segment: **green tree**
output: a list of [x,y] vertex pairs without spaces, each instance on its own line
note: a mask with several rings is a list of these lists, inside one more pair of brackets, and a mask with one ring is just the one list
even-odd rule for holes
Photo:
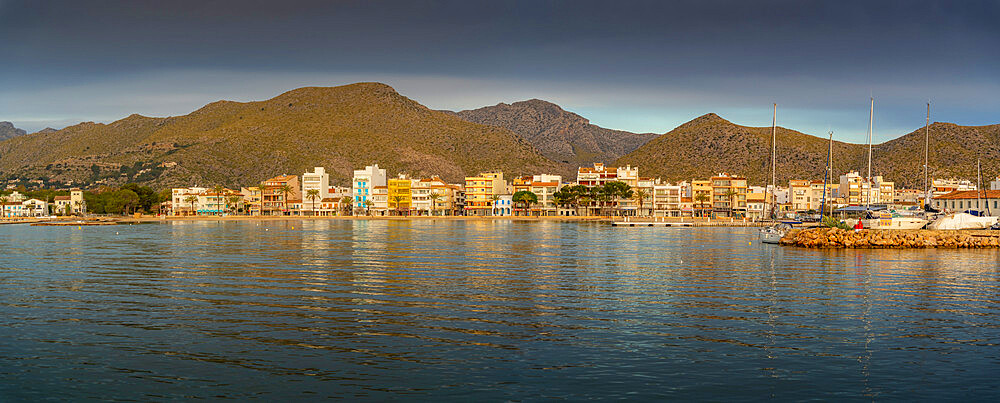
[[537,195],[532,192],[523,190],[514,193],[512,197],[512,201],[513,203],[521,205],[527,215],[530,215],[530,206],[538,202]]
[[226,207],[228,211],[231,205],[236,207],[232,211],[235,215],[241,210],[240,205],[242,201],[242,197],[235,195],[231,195],[226,198]]
[[353,199],[349,196],[344,196],[340,198],[340,207],[344,214],[351,214],[353,210]]
[[723,195],[725,197],[729,200],[729,204],[730,216],[731,217],[735,216],[736,208],[735,197],[738,193],[732,189],[728,189]]
[[710,198],[707,194],[703,193],[698,193],[700,194],[695,195],[694,200],[699,203],[698,204],[701,210],[701,216],[704,217],[704,204],[708,202]]
[[292,187],[286,183],[284,183],[277,189],[282,193],[283,197],[282,202],[284,212],[288,212],[288,194],[294,191]]
[[184,202],[190,203],[192,215],[197,215],[197,213],[195,209],[195,204],[198,200],[198,197],[194,195],[190,195],[184,198]]
[[318,189],[308,189],[306,192],[306,197],[311,200],[312,211],[312,215],[316,215],[315,201],[319,198],[320,194],[320,190]]
[[400,195],[393,195],[391,198],[395,204],[395,207],[396,215],[402,215],[401,209],[400,208],[401,202],[404,198]]
[[638,209],[637,214],[642,211],[644,206],[644,202],[649,196],[648,192],[642,189],[638,189],[634,191],[633,198],[637,203]]
[[365,200],[363,203],[365,207],[365,212],[366,216],[370,216],[371,214],[371,209],[373,205],[374,204],[372,200]]
[[437,203],[440,198],[441,200],[442,194],[438,193],[432,191],[429,195],[429,197],[432,203],[432,206],[431,215],[436,215],[437,207]]
[[489,199],[491,203],[491,215],[496,215],[497,211],[496,210],[496,206],[497,202],[500,198],[500,196],[495,194],[489,197]]

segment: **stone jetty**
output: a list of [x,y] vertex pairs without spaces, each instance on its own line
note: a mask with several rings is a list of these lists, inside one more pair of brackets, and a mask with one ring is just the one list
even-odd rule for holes
[[912,248],[1000,248],[1000,231],[944,231],[922,230],[864,230],[858,231],[835,228],[813,228],[811,229],[796,229],[789,232],[780,241],[781,245],[786,245],[813,248],[895,248],[899,249]]

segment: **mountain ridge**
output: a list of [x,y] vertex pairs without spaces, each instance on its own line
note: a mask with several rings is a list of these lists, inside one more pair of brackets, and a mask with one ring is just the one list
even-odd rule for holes
[[109,184],[133,181],[160,186],[187,186],[201,184],[247,185],[282,173],[299,174],[318,166],[326,166],[335,182],[348,183],[353,170],[375,162],[392,173],[405,172],[415,175],[436,174],[453,182],[483,170],[500,169],[513,173],[553,170],[557,167],[517,135],[505,129],[471,123],[421,105],[382,83],[358,83],[338,87],[305,87],[287,91],[267,100],[250,102],[218,101],[210,103],[186,115],[157,118],[135,114],[107,124],[84,122],[55,132],[30,134],[0,144],[0,172],[23,179],[34,177],[51,181],[103,182]]
[[535,98],[511,103],[504,103],[452,113],[468,121],[506,128],[516,133],[533,145],[546,157],[563,165],[563,175],[575,175],[576,167],[590,165],[595,162],[604,162],[616,159],[635,149],[656,137],[650,133],[633,133],[621,130],[607,129],[590,123],[589,119],[569,111],[554,103]]
[[[708,113],[683,124],[615,161],[616,165],[638,165],[644,168],[641,174],[673,181],[707,177],[722,172],[744,176],[752,183],[763,184],[770,180],[770,157],[771,127],[754,127],[737,125],[713,113]],[[984,159],[984,172],[997,172],[1000,166],[996,161],[999,156],[1000,125],[962,126],[952,123],[937,122],[929,126],[929,176],[934,177],[969,177],[968,169],[975,170],[975,158],[969,155],[980,154]],[[776,162],[778,183],[786,183],[790,179],[822,179],[826,171],[828,139],[778,126]],[[872,175],[883,175],[886,180],[896,182],[898,187],[922,187],[923,173],[924,132],[922,126],[912,132],[872,146]],[[852,169],[867,175],[867,145],[834,140],[833,149],[833,171],[836,177]]]

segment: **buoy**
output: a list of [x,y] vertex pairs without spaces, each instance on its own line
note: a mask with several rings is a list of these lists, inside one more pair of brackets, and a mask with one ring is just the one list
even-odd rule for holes
[[268,231],[270,229],[265,228],[265,231]]
[[78,229],[82,229],[82,226],[78,226]]
[[120,234],[118,233],[120,232],[116,232],[116,235]]

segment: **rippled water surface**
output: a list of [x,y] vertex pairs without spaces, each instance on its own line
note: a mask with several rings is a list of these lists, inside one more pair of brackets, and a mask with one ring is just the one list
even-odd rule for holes
[[617,228],[589,223],[482,221],[325,221],[191,222],[82,228],[0,225],[0,400],[219,398],[311,399],[330,396],[362,400],[530,400],[599,398],[729,400],[781,399],[876,400],[998,399],[1000,366],[1000,253],[993,250],[808,250],[759,245],[752,229],[700,228]]

